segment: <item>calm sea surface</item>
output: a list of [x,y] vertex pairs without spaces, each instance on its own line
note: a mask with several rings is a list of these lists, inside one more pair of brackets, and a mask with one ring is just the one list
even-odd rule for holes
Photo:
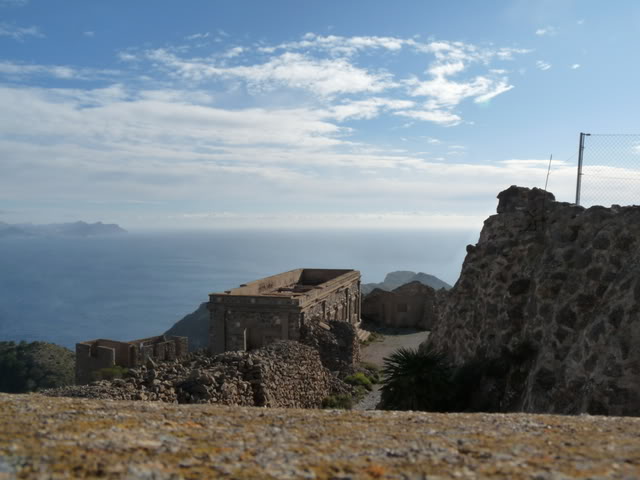
[[354,268],[362,272],[364,282],[380,282],[387,272],[397,270],[421,271],[435,275],[452,284],[457,279],[467,244],[477,242],[478,232],[409,230],[399,231],[257,231],[238,230],[206,233],[131,233],[113,237],[0,239],[0,340],[40,340],[54,342],[71,348],[78,341],[99,338],[127,340],[160,334],[207,299],[207,293],[232,288],[249,281],[299,267],[332,268]]

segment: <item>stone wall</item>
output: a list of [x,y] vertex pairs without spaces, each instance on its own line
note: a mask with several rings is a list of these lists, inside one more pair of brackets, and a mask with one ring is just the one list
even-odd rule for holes
[[217,354],[227,351],[250,350],[263,347],[279,340],[300,340],[303,326],[340,321],[357,325],[360,320],[360,272],[352,270],[310,269],[298,269],[242,285],[238,288],[221,293],[211,294],[208,306],[210,313],[210,353]]
[[458,365],[472,359],[509,358],[504,387],[496,397],[496,405],[502,408],[532,412],[640,415],[640,350],[635,348],[640,340],[640,207],[592,207],[588,209],[555,201],[553,195],[538,189],[514,187],[500,193],[497,213],[486,220],[477,245],[468,247],[460,278],[443,303],[427,345],[444,352]]
[[334,321],[327,324],[321,322],[308,324],[303,328],[301,342],[312,347],[318,351],[320,356],[321,361],[325,368],[336,373],[342,378],[353,373],[355,366],[360,362],[360,345],[355,326],[347,322],[339,321]]
[[381,326],[407,328],[415,328],[427,330],[431,330],[436,314],[436,290],[417,281],[414,281],[399,287],[390,292],[379,289],[374,290],[364,297],[362,304],[362,314],[363,320],[370,321]]
[[95,382],[89,385],[66,387],[45,391],[45,395],[128,400],[152,400],[173,403],[207,403],[227,405],[308,408],[320,407],[323,399],[334,393],[348,391],[349,387],[342,383],[323,366],[317,349],[296,342],[280,341],[266,347],[249,352],[228,352],[213,357],[200,353],[193,353],[185,357],[163,363],[143,365],[131,371],[122,379]]
[[85,384],[93,380],[93,373],[99,370],[116,366],[127,368],[135,368],[146,363],[150,360],[155,362],[170,361],[183,357],[188,353],[188,338],[162,335],[126,342],[102,339],[93,340],[76,344],[76,384]]

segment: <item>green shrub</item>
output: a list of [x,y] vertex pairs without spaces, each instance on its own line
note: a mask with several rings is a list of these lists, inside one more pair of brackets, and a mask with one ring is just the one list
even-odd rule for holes
[[369,377],[368,377],[362,372],[358,372],[354,374],[349,376],[344,379],[344,382],[351,385],[364,387],[366,390],[371,391],[373,387],[372,383]]
[[329,409],[351,409],[353,406],[353,399],[350,395],[346,394],[339,394],[326,397],[322,402],[322,408]]
[[504,347],[499,354],[490,357],[479,355],[465,363],[455,367],[447,363],[444,356],[430,351],[426,348],[419,350],[399,349],[384,361],[381,405],[383,409],[461,412],[465,411],[479,412],[511,411],[516,408],[523,392],[529,369],[537,354],[537,347],[529,341],[515,344],[511,349]]
[[453,393],[452,375],[453,369],[446,361],[443,355],[427,350],[401,348],[388,357],[384,359],[381,403],[382,409],[440,411],[448,411]]
[[112,366],[114,367],[109,367],[94,371],[91,375],[92,381],[105,380],[112,380],[118,378],[122,378],[128,373],[128,369],[124,367],[117,365]]
[[368,377],[372,384],[380,383],[381,379],[381,374],[380,369],[377,365],[367,362],[360,362],[359,368],[363,371],[364,375]]

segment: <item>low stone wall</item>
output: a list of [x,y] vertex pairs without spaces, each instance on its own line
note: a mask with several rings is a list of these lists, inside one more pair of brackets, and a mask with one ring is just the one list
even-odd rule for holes
[[89,385],[68,387],[44,391],[44,395],[123,400],[152,400],[173,403],[204,403],[228,405],[309,408],[320,407],[323,399],[334,393],[348,389],[323,366],[318,351],[311,347],[290,341],[281,341],[264,348],[249,352],[229,352],[213,357],[200,353],[194,353],[184,358],[130,370],[127,378],[96,382]]
[[185,356],[188,352],[188,337],[183,337],[163,335],[125,342],[103,339],[97,339],[76,344],[76,371],[75,380],[78,385],[86,384],[93,380],[96,371],[117,366],[125,368],[135,368],[145,364],[150,360],[154,362],[172,361]]

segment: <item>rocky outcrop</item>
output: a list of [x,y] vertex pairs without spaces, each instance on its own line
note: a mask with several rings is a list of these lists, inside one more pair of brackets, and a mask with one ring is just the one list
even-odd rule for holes
[[266,348],[248,352],[229,352],[212,357],[202,353],[194,353],[183,359],[156,364],[152,361],[138,369],[129,370],[124,378],[97,382],[87,385],[66,387],[44,391],[44,395],[120,400],[152,400],[173,403],[209,403],[227,405],[308,408],[320,407],[323,399],[334,393],[343,393],[350,389],[322,366],[318,352],[313,348],[294,342],[275,342]]
[[392,292],[376,289],[364,298],[362,304],[362,319],[381,326],[401,328],[414,328],[427,330],[431,329],[436,316],[436,298],[438,294],[434,289],[417,281],[414,281],[396,288]]
[[556,202],[553,195],[538,189],[527,189],[513,186],[499,194],[498,214],[486,219],[477,245],[468,247],[460,278],[443,303],[427,345],[444,352],[456,363],[501,358],[506,361],[502,387],[494,395],[496,406],[503,410],[519,410],[534,412],[640,415],[640,350],[635,348],[640,339],[640,207],[592,207],[588,209],[566,203]]

